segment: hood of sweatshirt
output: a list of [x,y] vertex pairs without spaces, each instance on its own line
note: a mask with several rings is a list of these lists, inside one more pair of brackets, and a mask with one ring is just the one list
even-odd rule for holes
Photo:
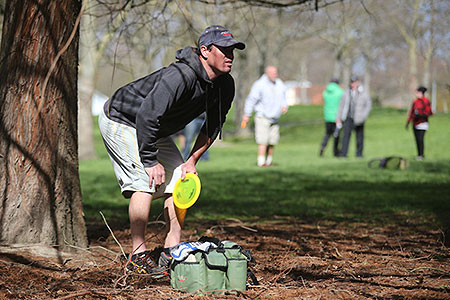
[[327,86],[325,92],[325,93],[330,94],[334,94],[338,92],[340,93],[342,90],[339,85],[333,82],[330,82]]
[[188,46],[187,47],[177,50],[176,53],[175,57],[178,61],[186,64],[194,71],[197,76],[198,77],[205,81],[209,83],[213,83],[212,82],[209,78],[206,71],[198,57],[197,48],[196,48]]
[[[177,51],[175,56],[178,61],[187,65],[194,71],[197,77],[211,85],[213,84],[209,77],[198,56],[198,48],[195,48],[188,46],[184,48]],[[205,115],[206,132],[208,132],[208,99],[205,103],[205,111],[207,112]],[[221,138],[222,132],[222,125],[220,124],[219,132],[220,131],[219,137]],[[219,102],[218,107],[221,108],[221,99],[219,96]],[[219,119],[222,112],[218,111]],[[208,140],[208,146],[209,144],[209,138]]]

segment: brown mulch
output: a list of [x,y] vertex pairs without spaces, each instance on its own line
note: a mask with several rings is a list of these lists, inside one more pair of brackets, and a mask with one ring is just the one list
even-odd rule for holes
[[[146,276],[126,275],[120,248],[108,231],[91,228],[90,233],[91,245],[89,249],[81,251],[69,258],[51,259],[32,255],[24,248],[20,251],[0,253],[0,299],[450,299],[450,250],[443,244],[444,234],[438,228],[418,220],[406,220],[395,225],[375,225],[360,223],[337,222],[309,223],[293,218],[275,217],[271,220],[246,223],[233,219],[210,222],[190,223],[183,233],[183,240],[196,240],[203,235],[211,235],[220,239],[234,241],[251,251],[257,262],[251,266],[259,281],[259,286],[250,286],[247,291],[229,295],[192,295],[176,291],[171,288],[169,278],[154,280]],[[161,223],[149,224],[148,236],[149,246],[154,248],[161,245]],[[117,239],[125,250],[129,252],[129,230],[116,230],[111,226]]]

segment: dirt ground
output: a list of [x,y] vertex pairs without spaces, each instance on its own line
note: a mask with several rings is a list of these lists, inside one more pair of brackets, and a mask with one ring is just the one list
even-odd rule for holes
[[[104,224],[90,225],[89,234],[91,244],[89,250],[81,250],[75,255],[62,255],[57,259],[38,256],[25,247],[5,248],[0,249],[0,299],[300,299],[450,299],[450,251],[444,244],[444,233],[430,224],[426,225],[420,220],[405,219],[393,225],[378,226],[361,223],[333,222],[307,222],[292,218],[274,217],[271,221],[243,223],[238,220],[222,220],[218,222],[190,223],[183,235],[183,240],[196,240],[203,235],[209,235],[225,240],[231,240],[250,250],[257,262],[251,268],[259,280],[259,286],[250,286],[247,291],[231,295],[192,295],[172,290],[168,278],[153,280],[145,276],[125,275],[119,244],[123,246],[125,252],[129,250],[129,230],[113,230],[117,243]],[[160,222],[149,224],[148,240],[151,247],[157,247],[162,239]]]

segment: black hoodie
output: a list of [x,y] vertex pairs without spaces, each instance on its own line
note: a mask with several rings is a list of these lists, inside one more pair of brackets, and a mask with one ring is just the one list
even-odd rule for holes
[[231,106],[235,91],[234,81],[231,75],[225,74],[211,82],[200,60],[195,48],[186,47],[177,51],[176,56],[177,61],[168,66],[124,86],[118,89],[106,103],[104,107],[105,113],[112,120],[136,128],[140,157],[144,167],[152,167],[158,163],[156,157],[158,152],[156,141],[160,138],[169,136],[184,128],[187,124],[203,112],[207,111],[207,120],[201,131],[213,140],[217,137],[225,120],[226,115]]

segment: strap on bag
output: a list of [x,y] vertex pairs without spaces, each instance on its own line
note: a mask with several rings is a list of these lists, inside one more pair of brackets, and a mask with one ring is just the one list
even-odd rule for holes
[[252,263],[256,263],[256,259],[255,261],[254,257],[251,256],[251,254],[250,250],[241,250],[241,253],[246,257],[248,262]]
[[247,273],[247,275],[251,280],[253,284],[254,285],[259,285],[259,283],[256,276],[255,275],[251,270],[248,270]]
[[205,236],[203,236],[197,241],[202,242],[210,242],[218,246],[219,247],[221,243],[221,241],[217,238]]

